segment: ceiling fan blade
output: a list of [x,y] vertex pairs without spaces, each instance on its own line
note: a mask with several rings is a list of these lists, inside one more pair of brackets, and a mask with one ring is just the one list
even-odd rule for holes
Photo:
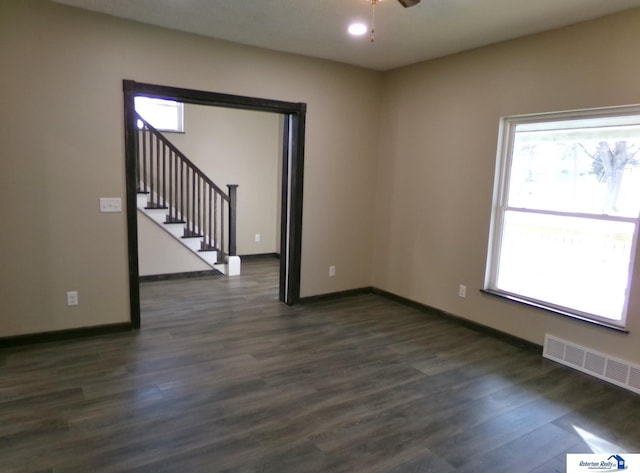
[[398,0],[401,5],[406,8],[414,6],[420,3],[421,0]]

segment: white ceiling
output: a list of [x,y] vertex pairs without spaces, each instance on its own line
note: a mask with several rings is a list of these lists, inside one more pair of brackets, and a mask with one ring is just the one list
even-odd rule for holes
[[348,23],[358,19],[369,23],[371,18],[371,0],[53,0],[55,2],[183,31],[195,33],[238,43],[333,60],[378,70],[386,70],[512,38],[555,28],[640,6],[640,0],[422,0],[421,4],[405,9],[395,0],[381,0],[376,7],[375,43],[371,43],[368,35],[358,38],[350,37],[346,31]]

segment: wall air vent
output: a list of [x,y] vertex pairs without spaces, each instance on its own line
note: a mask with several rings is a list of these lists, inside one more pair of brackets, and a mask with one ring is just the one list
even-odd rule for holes
[[624,388],[634,392],[640,395],[640,366],[572,343],[550,335],[546,333],[543,353],[544,357]]
[[640,369],[634,368],[636,367],[631,367],[630,370],[629,381],[629,385],[637,389],[638,390],[640,390]]

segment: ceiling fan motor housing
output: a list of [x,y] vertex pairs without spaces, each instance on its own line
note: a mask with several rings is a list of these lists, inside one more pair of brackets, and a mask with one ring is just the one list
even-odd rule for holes
[[398,0],[401,5],[406,8],[417,5],[422,0]]

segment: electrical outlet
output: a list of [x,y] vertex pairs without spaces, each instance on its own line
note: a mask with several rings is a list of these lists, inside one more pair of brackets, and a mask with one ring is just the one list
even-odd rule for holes
[[459,297],[464,298],[466,298],[466,291],[467,287],[464,285],[460,285],[459,288],[459,294],[458,292]]
[[76,306],[79,304],[78,293],[77,291],[68,291],[66,294],[66,298],[67,306]]
[[111,212],[121,212],[122,208],[121,199],[119,198],[100,198],[100,213]]
[[332,265],[333,266],[329,266],[329,277],[335,277],[336,273],[336,267]]
[[261,235],[259,234],[255,234],[255,241],[256,243],[261,241]]

